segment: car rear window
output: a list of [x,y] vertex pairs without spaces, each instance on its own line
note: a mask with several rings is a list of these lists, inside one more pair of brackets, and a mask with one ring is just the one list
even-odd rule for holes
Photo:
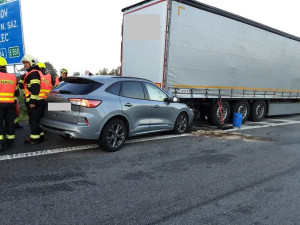
[[113,84],[106,89],[106,92],[116,95],[119,95],[120,93],[121,82],[117,82]]
[[68,79],[64,81],[63,85],[62,85],[55,89],[55,91],[57,91],[62,94],[68,94],[81,95],[85,95],[90,93],[103,86],[103,84],[92,80],[86,79]]

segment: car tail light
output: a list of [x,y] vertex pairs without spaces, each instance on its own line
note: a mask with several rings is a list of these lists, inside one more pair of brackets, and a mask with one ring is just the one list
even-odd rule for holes
[[69,100],[71,104],[80,106],[88,108],[94,108],[98,106],[103,102],[99,100],[95,100],[81,99],[69,99]]
[[85,118],[85,121],[88,126],[89,126],[89,122],[87,118]]

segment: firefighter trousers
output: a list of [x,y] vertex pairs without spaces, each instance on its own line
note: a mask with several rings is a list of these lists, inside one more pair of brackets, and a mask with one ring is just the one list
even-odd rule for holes
[[30,108],[29,105],[27,107],[29,119],[29,125],[31,129],[31,132],[30,139],[34,141],[38,141],[42,132],[42,130],[39,125],[41,117],[42,117],[44,110],[44,103],[39,103],[41,104],[36,104],[34,108]]
[[13,104],[5,104],[8,106],[0,106],[0,142],[4,142],[5,139],[7,143],[13,143],[15,139],[15,129],[14,125],[15,113],[15,105]]

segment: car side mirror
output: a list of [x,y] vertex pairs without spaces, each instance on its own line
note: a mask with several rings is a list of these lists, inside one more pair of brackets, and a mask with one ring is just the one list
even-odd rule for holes
[[171,101],[171,99],[167,98],[166,99],[165,97],[164,102],[170,103]]
[[176,102],[175,103],[179,102],[179,99],[177,97],[173,97],[172,100],[172,102]]

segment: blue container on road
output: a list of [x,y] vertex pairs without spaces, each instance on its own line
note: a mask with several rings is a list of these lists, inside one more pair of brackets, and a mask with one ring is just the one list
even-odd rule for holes
[[233,126],[236,127],[240,128],[242,125],[242,114],[240,113],[234,113],[233,120]]

